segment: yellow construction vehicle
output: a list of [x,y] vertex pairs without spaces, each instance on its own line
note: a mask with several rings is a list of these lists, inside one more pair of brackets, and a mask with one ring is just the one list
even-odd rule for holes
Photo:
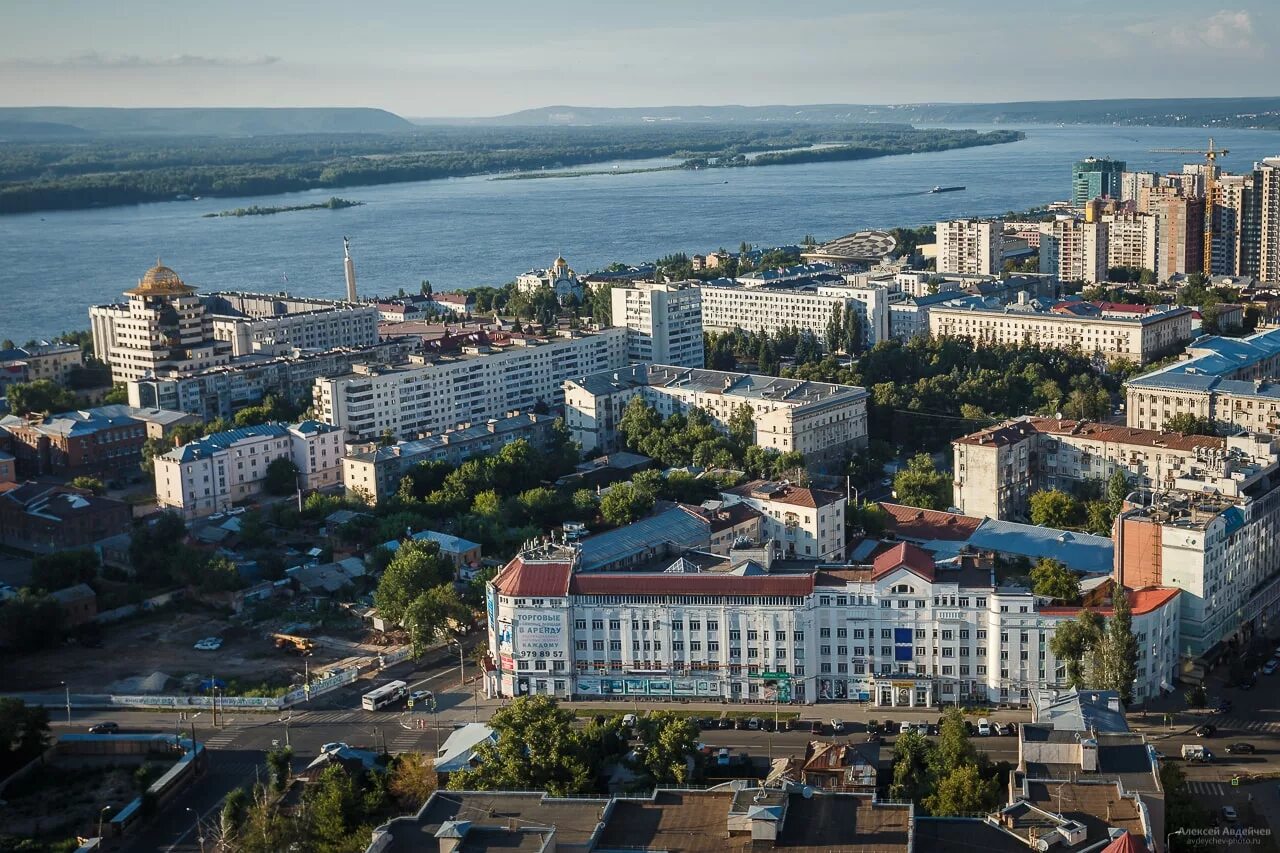
[[276,633],[271,635],[276,648],[283,649],[289,648],[302,653],[308,653],[314,650],[316,646],[315,641],[310,638],[299,636]]

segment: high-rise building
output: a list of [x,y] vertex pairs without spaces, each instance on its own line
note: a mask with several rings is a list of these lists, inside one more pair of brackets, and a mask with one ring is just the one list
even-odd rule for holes
[[1106,280],[1108,257],[1108,233],[1106,225],[1099,221],[1090,222],[1065,216],[1040,225],[1040,273],[1055,274],[1061,282],[1075,282],[1094,283]]
[[1280,157],[1266,159],[1256,166],[1259,200],[1258,272],[1256,277],[1265,282],[1280,282]]
[[1072,205],[1079,208],[1092,199],[1100,197],[1121,198],[1121,175],[1125,172],[1126,162],[1107,158],[1089,157],[1074,164],[1072,168]]
[[1156,208],[1159,247],[1156,271],[1160,281],[1167,281],[1173,274],[1203,272],[1203,254],[1205,202],[1203,198],[1174,197],[1164,199]]
[[999,275],[1002,270],[1003,248],[1003,222],[999,220],[980,220],[962,219],[938,222],[936,228],[937,250],[937,272],[944,273]]
[[1214,231],[1211,259],[1211,274],[1218,275],[1257,276],[1260,214],[1258,186],[1261,179],[1257,171],[1242,175],[1221,174],[1216,183],[1217,190],[1214,211]]
[[676,282],[668,283],[637,282],[624,286],[615,286],[611,291],[611,309],[612,325],[627,328],[627,356],[630,361],[669,364],[685,367],[700,368],[705,366],[701,290],[696,282]]
[[1142,188],[1149,189],[1157,184],[1158,176],[1155,172],[1134,172],[1124,171],[1121,176],[1119,200],[1139,202]]
[[1107,267],[1133,267],[1155,271],[1157,266],[1157,217],[1148,214],[1132,213],[1117,213],[1102,216],[1102,220],[1107,230]]

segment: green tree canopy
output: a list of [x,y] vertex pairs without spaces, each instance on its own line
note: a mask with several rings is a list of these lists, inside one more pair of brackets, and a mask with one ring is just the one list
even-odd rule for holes
[[281,496],[293,493],[298,489],[297,476],[299,472],[296,464],[290,459],[286,457],[280,457],[271,461],[267,466],[264,481],[264,488],[271,495]]
[[496,742],[480,744],[475,753],[475,766],[450,774],[447,786],[452,790],[542,790],[555,797],[576,797],[594,793],[594,769],[587,759],[590,752],[579,730],[574,729],[574,713],[559,707],[549,696],[519,697],[494,713],[489,722],[497,735]]
[[1082,505],[1072,496],[1058,489],[1039,490],[1029,497],[1030,518],[1032,523],[1037,525],[1056,528],[1068,528],[1078,526],[1083,510]]
[[898,472],[894,479],[894,490],[896,501],[905,505],[935,510],[945,510],[952,503],[952,488],[950,478],[944,473],[937,471],[930,455],[926,453],[919,453],[910,459],[906,468]]
[[1036,595],[1045,596],[1067,604],[1079,603],[1080,595],[1079,577],[1062,563],[1052,558],[1042,557],[1031,570],[1031,577],[1033,584],[1033,591]]
[[655,495],[647,489],[627,483],[617,483],[600,499],[600,512],[603,519],[610,524],[618,526],[629,524],[646,515],[654,507]]
[[78,399],[72,392],[49,380],[38,379],[27,383],[15,383],[9,386],[6,392],[6,397],[9,409],[13,414],[56,413],[68,411],[76,407]]

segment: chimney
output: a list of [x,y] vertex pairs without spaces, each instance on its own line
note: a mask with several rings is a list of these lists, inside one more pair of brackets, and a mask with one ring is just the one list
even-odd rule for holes
[[1096,740],[1092,738],[1086,738],[1079,741],[1080,749],[1080,764],[1082,772],[1096,772],[1098,769],[1098,745]]

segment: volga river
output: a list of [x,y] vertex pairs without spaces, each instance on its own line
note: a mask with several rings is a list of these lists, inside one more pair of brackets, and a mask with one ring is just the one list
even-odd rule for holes
[[[770,245],[798,242],[806,233],[823,240],[863,228],[919,225],[945,218],[1020,210],[1068,196],[1071,162],[1088,155],[1124,158],[1132,169],[1175,170],[1196,157],[1148,151],[1158,147],[1202,148],[1210,132],[1203,129],[1069,126],[1025,128],[1026,140],[997,146],[857,161],[733,169],[499,181],[480,177],[347,189],[339,194],[365,205],[338,211],[318,210],[239,218],[203,218],[201,214],[256,204],[273,206],[312,203],[335,193],[328,190],[264,197],[207,199],[116,208],[0,217],[0,337],[21,341],[86,327],[89,305],[116,300],[158,257],[200,290],[241,289],[336,297],[343,295],[342,237],[350,236],[361,294],[416,290],[424,277],[438,290],[502,284],[528,268],[547,265],[559,252],[579,271],[595,270],[613,261],[646,261],[674,251],[701,252],[748,243]],[[1223,163],[1228,170],[1243,170],[1262,157],[1280,155],[1280,133],[1219,129],[1214,140],[1231,151]],[[965,192],[928,195],[933,185],[965,185]]]

